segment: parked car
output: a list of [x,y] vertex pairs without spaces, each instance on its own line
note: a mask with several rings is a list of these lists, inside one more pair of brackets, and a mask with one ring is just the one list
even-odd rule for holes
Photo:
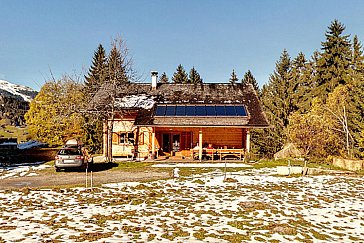
[[61,169],[77,168],[81,169],[85,169],[91,166],[93,162],[92,158],[89,154],[86,149],[74,144],[72,145],[69,144],[64,147],[60,149],[55,157],[55,168],[58,173]]

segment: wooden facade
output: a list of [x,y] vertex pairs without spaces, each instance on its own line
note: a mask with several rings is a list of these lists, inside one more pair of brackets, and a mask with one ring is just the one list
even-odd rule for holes
[[[134,117],[127,117],[123,119],[117,119],[114,121],[112,138],[112,153],[114,157],[143,158],[155,158],[161,156],[176,156],[188,158],[192,158],[191,150],[199,144],[204,148],[211,144],[213,148],[230,149],[244,149],[244,151],[250,151],[250,139],[247,135],[250,129],[237,127],[164,127],[142,126],[134,126]],[[104,155],[107,150],[107,133],[104,134]]]

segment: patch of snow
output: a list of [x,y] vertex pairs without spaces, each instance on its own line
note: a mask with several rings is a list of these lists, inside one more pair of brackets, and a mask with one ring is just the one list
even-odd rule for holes
[[34,176],[38,175],[34,172],[37,171],[42,170],[51,167],[50,165],[41,164],[41,162],[33,164],[24,164],[14,165],[0,169],[0,179],[10,178],[15,177]]
[[115,106],[121,108],[136,108],[151,109],[154,105],[155,104],[154,97],[150,97],[145,95],[130,95],[132,96],[128,96],[121,98],[117,99],[116,102]]
[[17,143],[15,142],[3,142],[5,143],[1,143],[0,145],[17,145]]
[[46,144],[32,140],[30,141],[19,144],[18,145],[18,149],[28,149],[36,147],[44,147]]

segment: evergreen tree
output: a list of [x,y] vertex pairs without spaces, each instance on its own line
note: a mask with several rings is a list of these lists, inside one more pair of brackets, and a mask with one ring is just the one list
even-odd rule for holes
[[159,80],[159,83],[169,83],[169,81],[168,77],[164,71]]
[[290,79],[291,61],[288,53],[285,49],[276,65],[275,72],[270,76],[268,84],[264,85],[262,89],[261,101],[268,120],[272,126],[272,128],[261,131],[255,131],[253,135],[255,142],[254,146],[257,152],[271,157],[275,153],[282,148],[286,140],[284,133],[284,129],[288,124],[290,112],[292,112],[291,99],[290,95],[288,91],[290,88]]
[[107,81],[115,84],[116,85],[121,85],[127,83],[129,83],[129,79],[127,75],[126,63],[125,62],[124,58],[121,53],[120,49],[119,48],[118,49],[116,44],[113,44],[113,46],[108,57],[108,76]]
[[259,95],[260,91],[260,90],[257,82],[255,78],[249,69],[244,75],[243,80],[242,78],[242,83],[243,85],[250,84],[254,87],[255,90]]
[[182,84],[188,83],[188,76],[182,65],[180,63],[177,68],[175,73],[173,74],[172,81],[175,83],[184,83]]
[[101,85],[105,82],[107,73],[107,59],[105,54],[105,50],[101,44],[100,44],[94,54],[93,61],[88,73],[85,77],[85,94],[87,98],[88,96],[88,100],[92,98],[95,93],[97,92]]
[[202,84],[203,82],[203,81],[200,76],[199,74],[193,66],[192,69],[190,71],[189,76],[188,83],[193,84]]
[[364,62],[363,49],[362,45],[358,39],[357,35],[355,35],[353,39],[353,43],[352,62],[352,68],[354,72],[364,73]]
[[349,72],[350,62],[352,55],[351,48],[351,44],[349,40],[349,35],[343,35],[345,28],[338,20],[334,20],[329,27],[325,35],[326,37],[326,41],[322,43],[322,48],[323,52],[318,60],[317,65],[317,75],[316,82],[315,95],[324,100],[327,98],[327,94],[331,92],[340,84],[346,84],[350,80],[349,76]]
[[[97,91],[98,91],[102,84],[107,81],[108,67],[107,59],[104,47],[100,44],[95,52],[93,59],[92,65],[90,68],[87,76],[85,76],[85,82],[84,95],[86,98],[86,102],[89,102]],[[102,121],[86,113],[83,113],[84,124],[83,125],[83,133],[84,135],[83,140],[85,145],[93,152],[99,152],[102,147],[102,129],[103,125]]]
[[[301,51],[296,58],[292,60],[292,67],[290,73],[290,84],[288,92],[291,94],[291,99],[292,99],[291,103],[292,105],[293,111],[299,110],[304,111],[304,108],[309,109],[311,97],[310,91],[311,93],[310,71],[308,63],[303,53]],[[308,106],[307,104],[308,101]]]
[[238,78],[236,74],[234,68],[233,70],[230,77],[229,82],[231,85],[235,85],[238,80]]

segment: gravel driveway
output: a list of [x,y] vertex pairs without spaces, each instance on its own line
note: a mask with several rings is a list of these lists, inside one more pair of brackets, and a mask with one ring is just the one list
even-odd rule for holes
[[[18,189],[26,187],[34,188],[43,187],[52,187],[72,185],[80,185],[85,186],[86,180],[85,172],[71,171],[55,173],[53,168],[44,168],[44,165],[39,165],[35,166],[21,166],[5,170],[0,170],[0,189],[4,190],[9,189]],[[165,170],[154,168],[144,168],[136,171],[110,170],[112,169],[93,172],[93,185],[97,186],[106,183],[113,183],[127,181],[142,181],[166,178],[170,178],[170,173]],[[90,186],[90,173],[88,173],[88,183]]]

